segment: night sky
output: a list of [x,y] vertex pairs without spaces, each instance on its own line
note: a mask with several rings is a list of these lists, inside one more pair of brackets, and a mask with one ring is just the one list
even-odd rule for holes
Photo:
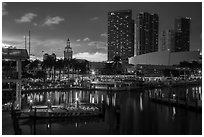
[[100,3],[80,2],[72,3],[74,2],[61,3],[63,2],[55,3],[11,3],[8,2],[3,4],[2,19],[2,40],[3,44],[15,45],[18,48],[24,48],[24,35],[28,35],[28,30],[31,29],[31,53],[37,57],[42,58],[43,53],[42,51],[49,53],[49,54],[54,52],[59,57],[63,57],[63,51],[68,37],[70,39],[73,50],[74,57],[79,58],[83,58],[92,61],[103,61],[107,60],[107,15],[109,11],[117,10],[132,9],[133,16],[131,17],[135,20],[137,12],[147,12],[159,14],[159,37],[162,30],[167,29],[174,29],[174,19],[179,16],[192,18],[191,27],[190,50],[195,50],[202,49],[202,41],[201,37],[202,27],[202,2],[175,3],[171,2],[171,3],[164,2],[160,3],[154,2],[155,3],[145,2],[136,2],[132,3],[128,2]]

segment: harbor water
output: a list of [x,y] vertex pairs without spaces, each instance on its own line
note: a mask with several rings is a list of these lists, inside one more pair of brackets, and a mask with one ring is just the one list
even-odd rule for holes
[[22,93],[22,107],[25,108],[29,106],[30,100],[34,100],[32,105],[47,105],[47,99],[54,105],[60,105],[64,106],[75,103],[76,99],[81,103],[92,103],[96,104],[100,106],[103,103],[105,103],[105,112],[104,116],[100,117],[74,118],[70,118],[50,120],[37,120],[35,123],[31,120],[19,120],[19,127],[21,131],[21,134],[27,135],[31,134],[44,135],[50,135],[48,134],[57,135],[68,135],[75,134],[82,135],[86,134],[105,135],[112,135],[121,134],[119,135],[144,134],[148,135],[157,134],[172,134],[176,135],[195,134],[202,134],[202,113],[184,108],[171,105],[164,105],[166,104],[152,102],[149,98],[149,92],[162,92],[164,96],[169,93],[171,95],[177,96],[181,99],[187,97],[189,101],[198,100],[202,100],[201,95],[202,95],[201,86],[187,86],[183,87],[167,87],[159,89],[140,89],[129,91],[121,91],[117,92],[109,91],[64,90],[46,92],[42,91],[34,92],[28,92]]

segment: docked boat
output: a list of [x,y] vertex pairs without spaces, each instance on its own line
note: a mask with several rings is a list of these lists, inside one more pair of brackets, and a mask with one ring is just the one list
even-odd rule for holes
[[25,117],[36,118],[58,118],[75,117],[89,117],[98,116],[102,116],[102,112],[101,111],[98,107],[94,106],[85,106],[81,105],[77,107],[73,106],[63,107],[56,107],[48,108],[47,106],[33,107],[33,109],[31,110],[23,110],[21,111],[21,115]]

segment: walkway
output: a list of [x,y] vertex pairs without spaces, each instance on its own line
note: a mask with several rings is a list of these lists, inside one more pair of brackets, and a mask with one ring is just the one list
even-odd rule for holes
[[7,111],[7,112],[2,111],[2,135],[15,135],[15,134],[12,121],[10,112]]

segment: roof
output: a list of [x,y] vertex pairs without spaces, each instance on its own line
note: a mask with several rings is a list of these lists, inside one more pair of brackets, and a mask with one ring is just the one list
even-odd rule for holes
[[29,59],[29,57],[26,49],[12,49],[2,48],[2,59],[7,59],[22,60]]
[[160,51],[158,52],[153,52],[140,55],[139,55],[129,58],[129,63],[132,64],[136,65],[137,64],[141,64],[158,65],[165,65],[169,66],[173,65],[177,65],[181,62],[186,61],[190,62],[193,61],[197,61],[199,60],[199,56],[200,52],[198,51],[188,51],[176,52],[164,51]]

